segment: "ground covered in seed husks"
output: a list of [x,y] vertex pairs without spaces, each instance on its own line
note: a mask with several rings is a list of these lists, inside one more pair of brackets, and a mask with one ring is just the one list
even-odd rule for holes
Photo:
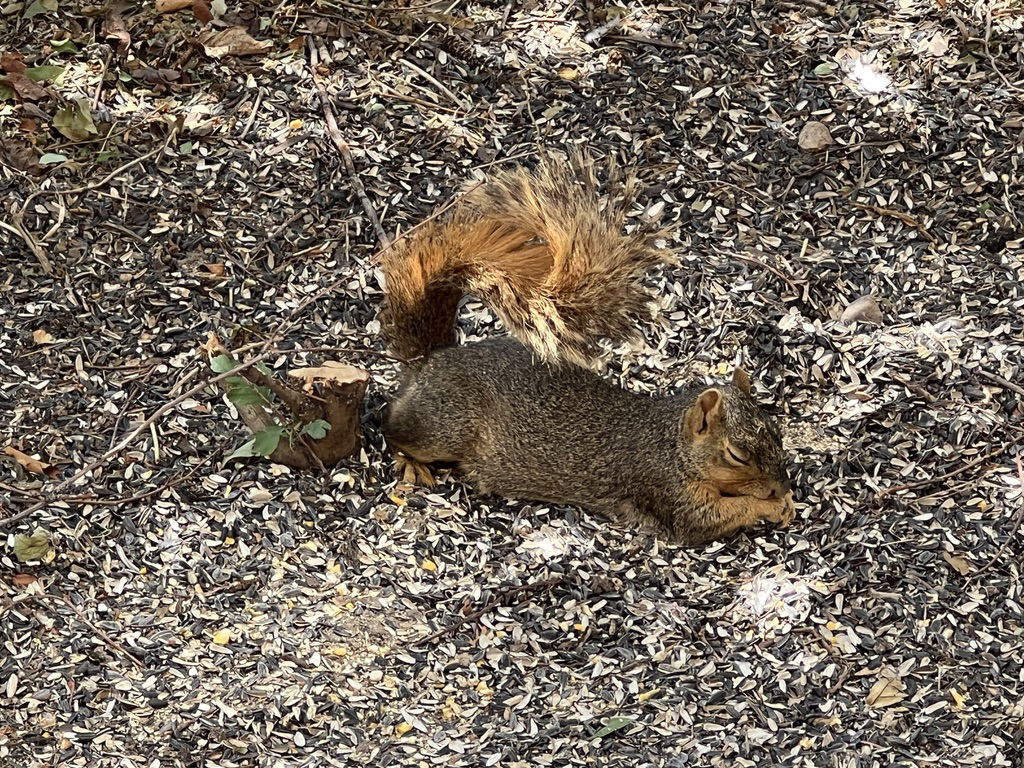
[[[734,3],[413,2],[368,10],[351,2],[149,2],[116,10],[61,0],[13,0],[0,7],[0,445],[0,765],[5,766],[818,766],[1013,766],[1024,762],[1024,598],[1022,594],[1024,410],[1024,182],[1024,12],[1018,0]],[[574,509],[475,496],[450,479],[431,492],[397,486],[378,426],[398,372],[377,335],[381,291],[372,260],[382,237],[406,230],[490,170],[573,144],[639,172],[643,191],[633,215],[670,225],[682,264],[650,278],[662,310],[639,344],[611,355],[608,375],[635,390],[670,391],[693,378],[723,376],[739,361],[758,376],[757,395],[784,419],[797,485],[798,517],[788,530],[760,529],[696,551],[670,546]],[[370,370],[361,454],[333,471],[300,473],[263,461],[228,458],[247,438],[200,350],[211,331],[232,348],[268,349],[273,371],[336,359]],[[470,301],[461,322],[468,340],[500,331],[484,308]],[[328,124],[350,148],[355,178]]]

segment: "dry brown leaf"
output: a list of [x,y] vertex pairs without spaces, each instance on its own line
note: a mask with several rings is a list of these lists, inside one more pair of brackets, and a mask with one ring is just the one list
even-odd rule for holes
[[944,559],[950,567],[957,571],[960,575],[965,576],[969,575],[970,571],[970,564],[966,559],[960,556],[952,555],[944,551],[942,555]]
[[16,73],[10,73],[0,79],[0,84],[5,84],[15,91],[22,100],[33,101],[39,101],[45,99],[49,94],[48,90],[36,83],[24,74]]
[[0,68],[10,74],[24,74],[26,67],[24,63],[24,58],[22,54],[13,52],[4,52],[0,57]]
[[11,137],[4,143],[0,142],[0,160],[19,170],[34,174],[40,174],[45,173],[45,169],[38,163],[39,154],[35,147],[25,142],[17,140]]
[[37,329],[32,332],[32,338],[34,343],[38,345],[53,344],[56,340],[49,332],[44,329]]
[[179,71],[165,68],[157,69],[141,66],[129,71],[132,77],[143,82],[159,85],[169,85],[180,79],[181,75]]
[[17,573],[12,576],[12,581],[19,586],[28,586],[38,580],[37,577],[31,574],[25,573]]
[[163,13],[167,13],[177,11],[192,6],[192,0],[156,0],[155,6],[157,11]]
[[342,384],[347,384],[369,380],[368,372],[360,368],[333,361],[326,361],[322,367],[310,367],[291,370],[288,375],[303,381],[303,390],[308,393],[313,392],[313,382],[319,380],[331,381]]
[[231,55],[237,56],[262,54],[270,50],[273,46],[272,41],[257,41],[248,34],[244,28],[235,26],[220,31],[212,32],[199,39],[206,54],[213,58],[220,58]]
[[224,275],[226,270],[226,265],[223,263],[207,263],[209,264],[204,264],[199,267],[200,272],[219,277]]
[[192,7],[193,13],[196,19],[202,23],[207,24],[213,21],[214,16],[208,4],[203,0],[193,0]]
[[906,696],[903,682],[895,669],[887,665],[880,670],[878,678],[868,693],[866,702],[869,707],[876,708],[881,708],[893,705],[903,700]]
[[131,38],[124,20],[122,16],[115,10],[111,10],[103,23],[102,31],[103,31],[104,40],[114,48],[118,54],[122,54],[126,53],[131,42]]
[[6,454],[12,457],[27,471],[32,473],[44,475],[48,477],[53,478],[57,476],[59,472],[58,468],[54,466],[33,458],[11,446],[7,446],[4,450]]

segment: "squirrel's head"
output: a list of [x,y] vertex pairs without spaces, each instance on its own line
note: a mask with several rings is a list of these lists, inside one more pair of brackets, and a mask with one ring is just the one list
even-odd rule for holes
[[775,421],[765,414],[752,397],[749,376],[741,369],[736,369],[730,386],[703,389],[683,416],[684,439],[689,441],[690,470],[699,474],[703,483],[713,487],[721,496],[751,496],[761,499],[780,498],[790,491],[790,480],[780,431]]

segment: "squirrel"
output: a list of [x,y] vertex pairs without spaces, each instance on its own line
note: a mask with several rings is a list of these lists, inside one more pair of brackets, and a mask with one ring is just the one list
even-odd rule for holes
[[[584,507],[623,523],[646,526],[673,542],[693,546],[724,537],[764,520],[787,526],[796,512],[778,425],[754,402],[749,375],[737,367],[730,383],[659,398],[628,391],[612,384],[590,368],[601,339],[620,341],[633,338],[651,298],[641,283],[648,270],[669,259],[666,249],[654,248],[654,235],[622,235],[625,205],[600,205],[592,165],[579,172],[548,158],[533,173],[521,168],[497,172],[488,183],[468,192],[444,221],[430,220],[381,255],[385,299],[380,321],[393,353],[406,361],[399,389],[385,414],[383,434],[395,454],[397,472],[406,482],[433,485],[432,464],[450,465],[479,492]],[[511,335],[455,346],[458,304],[467,295],[477,296],[498,316]]]

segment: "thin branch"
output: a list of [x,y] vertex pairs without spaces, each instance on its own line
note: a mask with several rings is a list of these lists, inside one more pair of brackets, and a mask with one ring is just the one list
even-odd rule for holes
[[[143,432],[160,419],[163,415],[200,391],[260,362],[270,356],[270,352],[262,352],[232,370],[203,380],[177,397],[161,406],[127,435],[121,441],[84,468],[51,488],[51,494],[56,494],[92,472],[114,456],[126,449]],[[0,528],[8,527],[40,509],[61,500],[51,495],[51,498],[37,503],[16,514],[0,519]]]
[[47,256],[30,231],[24,224],[24,217],[30,206],[36,198],[47,195],[69,195],[82,193],[103,186],[120,174],[163,151],[178,131],[175,127],[169,133],[165,142],[151,151],[120,166],[98,181],[69,189],[53,189],[37,190],[28,196],[24,202],[14,214],[12,225],[0,220],[0,227],[19,235],[33,253],[45,274],[53,274],[52,265]]
[[17,215],[12,225],[0,220],[0,227],[7,230],[20,237],[26,244],[32,252],[44,273],[48,275],[52,274],[52,265],[45,253],[40,247],[30,232],[23,228],[20,223]]
[[993,557],[974,574],[975,577],[989,569],[993,564],[999,560],[1015,536],[1024,518],[1024,466],[1021,461],[1019,453],[1015,458],[1019,482],[1019,487],[1021,491],[1020,504],[1020,508],[1015,515],[1011,525],[1011,528],[1006,538]]
[[518,598],[524,594],[538,591],[552,587],[562,582],[565,577],[560,575],[540,581],[518,586],[504,591],[480,609],[433,633],[414,641],[411,645],[418,646],[429,643],[446,635],[454,633],[463,626],[476,620],[492,610],[505,604],[510,598]]
[[985,55],[988,60],[991,67],[1009,90],[1020,93],[1024,93],[1024,88],[1014,84],[1003,74],[990,50],[990,41],[992,29],[992,7],[995,2],[990,2],[986,4],[986,23],[985,36],[982,41]]
[[344,164],[350,176],[351,182],[359,197],[365,212],[376,232],[380,246],[387,247],[391,242],[370,202],[364,185],[356,170],[351,150],[347,140],[342,136],[334,115],[327,92],[317,73],[320,57],[317,44],[313,37],[310,37],[308,44],[312,77],[319,94],[324,111],[328,130],[342,158]]
[[607,34],[605,39],[615,42],[622,42],[649,45],[655,47],[686,50],[692,48],[692,46],[671,41],[637,35]]
[[979,369],[978,374],[992,381],[1002,387],[1018,394],[1024,396],[1024,388],[1008,380],[1003,377],[983,369]]
[[1010,448],[1024,441],[1024,434],[973,461],[966,464],[957,469],[934,478],[929,478],[883,489],[875,493],[875,500],[878,501],[887,496],[903,491],[935,484],[947,480],[965,473],[977,466],[986,462],[1004,453]]
[[898,219],[908,226],[916,230],[930,242],[934,246],[938,245],[937,241],[926,228],[910,215],[904,212],[867,203],[866,204],[852,199],[851,203],[855,206],[875,213],[879,215],[894,217]]
[[800,296],[800,291],[797,285],[782,272],[768,263],[740,254],[734,253],[729,256],[745,263],[760,267],[770,272],[788,285],[793,290],[796,295]]
[[466,112],[471,111],[471,105],[467,104],[446,86],[436,78],[424,70],[406,59],[401,59],[400,62],[423,77],[429,82],[433,84],[437,87],[456,105]]

